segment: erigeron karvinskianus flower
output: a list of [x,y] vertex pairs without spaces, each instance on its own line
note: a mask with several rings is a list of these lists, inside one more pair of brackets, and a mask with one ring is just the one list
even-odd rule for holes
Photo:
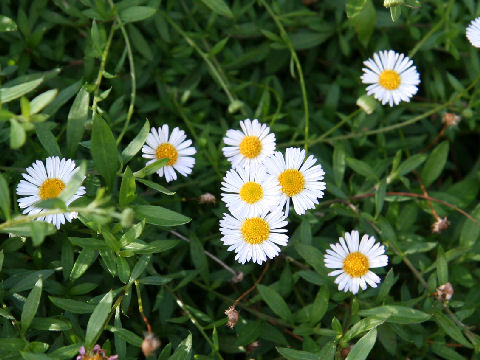
[[222,198],[229,210],[233,213],[237,212],[243,214],[247,217],[257,216],[267,212],[278,206],[278,203],[281,195],[279,182],[275,177],[268,175],[264,167],[263,167],[244,169],[240,167],[235,170],[232,169],[227,172],[222,183]]
[[296,213],[300,215],[304,214],[306,210],[315,208],[319,198],[323,198],[326,187],[326,183],[322,181],[325,174],[320,164],[315,165],[318,160],[311,154],[305,161],[306,151],[298,148],[286,148],[285,158],[280,152],[276,152],[264,162],[268,172],[279,180],[281,191],[281,195],[279,205],[282,209],[286,205],[286,216],[289,212],[290,200],[291,199]]
[[234,250],[236,254],[235,259],[243,264],[249,261],[255,262],[261,264],[269,258],[273,258],[279,254],[280,250],[279,245],[283,246],[287,245],[288,237],[284,228],[287,224],[283,213],[278,209],[276,211],[252,217],[248,217],[242,213],[224,214],[223,220],[220,220],[220,231],[222,235],[221,241],[225,244],[229,246],[228,251]]
[[84,346],[81,347],[79,351],[79,355],[77,355],[76,360],[118,360],[118,355],[106,356],[106,354],[105,350],[100,347],[100,345],[96,344],[93,349],[88,352],[86,350]]
[[365,67],[361,79],[364,84],[369,84],[366,89],[368,95],[372,95],[384,105],[388,103],[390,106],[397,105],[402,101],[409,102],[411,97],[417,93],[420,80],[420,76],[415,67],[412,60],[403,54],[397,53],[392,50],[387,51],[381,51],[373,55],[373,59],[371,58],[364,62]]
[[[23,178],[19,183],[17,187],[17,195],[22,196],[18,198],[18,204],[24,214],[32,215],[41,213],[48,210],[35,206],[37,202],[58,197],[71,178],[79,169],[73,160],[56,157],[48,157],[44,163],[38,160],[26,169],[26,173],[22,174]],[[35,220],[48,222],[53,224],[59,229],[62,224],[66,221],[70,222],[79,215],[75,212],[66,212],[58,214],[52,214],[44,216],[40,216]],[[85,194],[85,186],[80,186],[74,195],[64,203],[68,205]]]
[[240,167],[246,168],[257,167],[262,164],[264,160],[274,152],[276,147],[275,133],[270,133],[270,129],[266,124],[262,124],[256,119],[253,120],[247,119],[239,122],[243,131],[232,129],[228,130],[224,139],[226,146],[222,149],[225,156],[231,163],[233,169]]
[[364,235],[359,243],[359,231],[352,231],[351,233],[345,232],[345,238],[339,237],[339,243],[329,245],[332,249],[327,249],[324,258],[326,268],[339,269],[333,271],[328,274],[330,276],[337,276],[335,280],[339,290],[346,292],[350,291],[355,295],[360,289],[365,290],[368,284],[373,287],[377,287],[381,280],[378,276],[368,269],[383,267],[388,264],[388,258],[385,254],[385,247],[379,243],[375,243],[374,236]]
[[470,43],[475,47],[480,48],[480,16],[472,21],[466,29],[466,36]]
[[196,153],[195,148],[191,146],[192,141],[186,138],[185,132],[176,126],[169,135],[169,126],[166,124],[158,128],[152,127],[150,132],[146,139],[146,143],[142,148],[143,158],[150,159],[147,163],[148,165],[160,159],[168,159],[168,163],[156,172],[160,177],[164,176],[167,182],[177,179],[177,172],[186,177],[190,174],[195,163],[195,158],[191,156]]

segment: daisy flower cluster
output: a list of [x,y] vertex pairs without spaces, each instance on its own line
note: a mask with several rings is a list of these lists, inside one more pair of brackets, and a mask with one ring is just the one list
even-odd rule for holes
[[288,238],[286,227],[291,201],[296,213],[302,215],[309,209],[313,209],[323,195],[326,185],[323,181],[324,171],[313,155],[306,158],[305,150],[297,148],[287,148],[285,154],[276,151],[276,140],[275,135],[266,124],[261,124],[257,119],[240,121],[241,130],[228,129],[224,141],[226,145],[223,149],[224,156],[231,162],[232,167],[226,174],[222,183],[222,199],[230,212],[220,222],[220,230],[223,243],[236,253],[235,259],[243,264],[249,261],[261,264],[269,258],[277,256],[280,251],[279,246],[287,246]]

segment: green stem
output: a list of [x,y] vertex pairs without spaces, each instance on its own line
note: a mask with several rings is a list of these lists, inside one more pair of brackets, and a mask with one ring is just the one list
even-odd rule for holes
[[299,78],[300,85],[302,94],[302,99],[304,107],[304,119],[305,123],[304,132],[304,147],[307,152],[309,143],[308,139],[309,133],[309,109],[307,93],[304,79],[302,67],[296,52],[290,39],[286,31],[278,17],[267,3],[263,0],[258,1],[265,7],[267,11],[273,19],[277,26],[280,32],[281,36],[289,50],[294,61]]

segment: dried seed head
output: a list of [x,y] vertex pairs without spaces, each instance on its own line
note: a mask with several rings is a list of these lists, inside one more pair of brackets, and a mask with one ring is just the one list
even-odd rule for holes
[[441,218],[439,217],[432,225],[432,233],[440,233],[445,230],[447,229],[450,224],[450,223],[447,218],[448,217]]
[[252,353],[255,349],[259,347],[260,345],[258,341],[255,341],[251,343],[246,346],[246,352],[248,353]]
[[209,193],[205,193],[200,196],[199,201],[200,204],[211,204],[215,205],[216,203],[216,198],[213,194]]
[[237,323],[239,319],[239,314],[237,310],[232,306],[225,311],[225,313],[228,317],[228,321],[226,325],[233,329]]
[[243,272],[237,272],[231,279],[232,283],[238,283],[242,281],[244,277],[244,276]]
[[144,352],[145,357],[147,357],[159,347],[160,347],[161,343],[159,339],[155,337],[153,333],[146,333],[146,334],[142,343],[141,347],[143,354]]
[[461,117],[453,113],[445,113],[442,120],[443,123],[447,124],[448,127],[456,126],[461,120]]
[[438,301],[449,301],[452,297],[454,293],[454,291],[453,287],[450,282],[447,282],[436,289],[435,295]]

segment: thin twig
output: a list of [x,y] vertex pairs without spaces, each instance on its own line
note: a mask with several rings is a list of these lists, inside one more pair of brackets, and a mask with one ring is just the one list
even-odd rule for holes
[[152,329],[147,317],[145,315],[143,309],[143,304],[141,295],[140,288],[139,284],[137,280],[134,281],[136,288],[137,298],[139,310],[139,312],[141,315],[147,327],[147,330],[149,334],[153,334]]
[[242,299],[257,287],[258,284],[260,283],[269,267],[270,263],[270,261],[268,261],[265,266],[261,274],[254,284],[253,286],[243,293],[240,297],[235,300],[232,306],[234,309]]

